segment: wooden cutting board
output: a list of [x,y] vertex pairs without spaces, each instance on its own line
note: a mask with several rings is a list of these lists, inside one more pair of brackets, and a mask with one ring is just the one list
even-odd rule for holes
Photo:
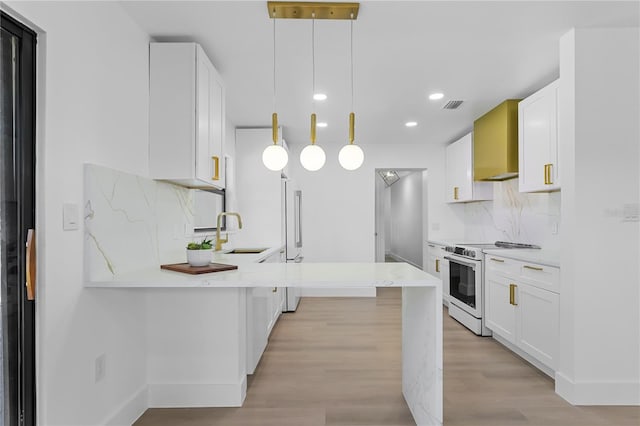
[[192,266],[185,262],[186,263],[168,264],[161,265],[161,269],[164,269],[179,272],[190,274],[200,274],[209,273],[232,270],[238,269],[238,266],[234,265],[223,264],[217,263],[210,263],[209,265],[196,267]]

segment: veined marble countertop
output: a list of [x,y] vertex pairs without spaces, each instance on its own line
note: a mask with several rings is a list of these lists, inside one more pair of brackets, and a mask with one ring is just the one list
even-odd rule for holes
[[540,249],[484,249],[483,252],[487,254],[494,255],[517,260],[555,267],[560,267],[560,253],[558,250]]
[[237,270],[195,275],[181,273],[153,268],[144,269],[122,274],[109,281],[95,281],[86,283],[86,287],[121,288],[165,288],[210,287],[222,288],[235,287],[277,287],[281,286],[298,287],[378,287],[433,287],[442,285],[440,279],[406,263],[246,263],[239,266]]

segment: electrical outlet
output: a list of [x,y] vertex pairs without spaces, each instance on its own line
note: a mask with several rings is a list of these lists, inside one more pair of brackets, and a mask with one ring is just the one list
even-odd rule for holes
[[99,355],[95,360],[95,383],[97,383],[103,380],[105,376],[106,372],[106,355],[104,354]]
[[556,222],[552,222],[551,227],[551,233],[554,235],[558,234],[558,223]]

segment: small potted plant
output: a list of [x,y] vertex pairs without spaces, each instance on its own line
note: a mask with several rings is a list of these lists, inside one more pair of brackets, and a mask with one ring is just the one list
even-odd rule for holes
[[210,264],[212,260],[212,256],[213,248],[212,240],[205,237],[200,243],[192,242],[188,243],[186,248],[187,254],[187,260],[190,265],[195,267],[200,266],[206,266]]

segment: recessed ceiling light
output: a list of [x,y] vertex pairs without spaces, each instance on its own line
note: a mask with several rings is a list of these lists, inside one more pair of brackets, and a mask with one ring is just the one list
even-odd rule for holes
[[323,93],[317,93],[313,95],[313,99],[315,100],[322,101],[327,99],[327,95]]
[[329,125],[325,122],[319,122],[315,125],[318,127],[321,128],[325,128]]
[[432,100],[439,100],[443,98],[444,96],[444,94],[442,93],[433,93],[429,95],[429,99]]
[[408,121],[410,122],[406,122],[405,125],[407,127],[413,127],[417,126],[418,123],[414,121]]

